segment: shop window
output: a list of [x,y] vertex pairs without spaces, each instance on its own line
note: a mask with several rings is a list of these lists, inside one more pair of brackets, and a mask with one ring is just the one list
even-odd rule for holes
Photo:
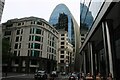
[[37,60],[31,60],[31,65],[37,65]]
[[15,64],[18,64],[19,63],[19,59],[15,59]]

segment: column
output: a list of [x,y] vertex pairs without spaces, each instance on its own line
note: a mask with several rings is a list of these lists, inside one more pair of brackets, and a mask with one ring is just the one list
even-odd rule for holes
[[90,55],[91,68],[91,73],[93,76],[93,51],[92,42],[89,42]]
[[90,64],[90,69],[92,76],[93,74],[93,49],[92,42],[88,42],[88,51]]
[[83,63],[84,69],[84,73],[87,74],[86,69],[86,59],[85,54],[86,56],[85,51],[81,52],[83,53]]
[[[106,21],[102,22],[102,24],[103,36],[104,46],[106,58],[106,65],[108,69],[106,71],[108,74],[109,70],[112,74],[113,76],[113,67],[112,54],[111,47],[111,43],[110,39],[111,41],[110,36],[110,27],[109,29],[107,21]],[[107,58],[108,58],[108,59],[107,60]],[[110,61],[107,61],[108,60]]]

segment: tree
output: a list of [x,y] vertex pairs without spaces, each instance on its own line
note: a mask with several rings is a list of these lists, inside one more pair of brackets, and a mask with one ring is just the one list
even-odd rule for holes
[[[12,55],[11,56],[10,49],[11,49],[10,46],[9,40],[5,38],[3,38],[2,41],[2,65],[4,66],[8,66],[9,65],[11,60],[10,59]],[[3,71],[6,71],[8,69],[3,69]]]

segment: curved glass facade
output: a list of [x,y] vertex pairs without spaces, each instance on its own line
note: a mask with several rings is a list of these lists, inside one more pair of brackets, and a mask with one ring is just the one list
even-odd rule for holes
[[[49,21],[50,24],[57,28],[58,26],[57,25],[59,22],[60,14],[64,14],[67,15],[68,19],[68,24],[67,22],[68,27],[67,25],[68,30],[67,28],[68,34],[69,42],[73,44],[74,47],[75,45],[74,37],[75,39],[74,34],[74,30],[73,26],[74,28],[73,23],[72,16],[69,10],[66,5],[62,4],[60,4],[56,6],[51,15]],[[59,27],[60,27],[60,26],[59,25]]]
[[[79,66],[75,66],[74,65],[74,69],[77,71],[79,71],[79,67],[80,62],[77,62],[80,60],[79,55],[80,40],[80,30],[78,25],[74,18],[69,10],[66,5],[62,4],[60,4],[56,6],[51,15],[49,21],[50,24],[54,26],[57,30],[61,29],[67,31],[68,33],[68,38],[69,44],[70,42],[73,46],[74,48],[73,52],[74,50],[75,56],[75,63],[74,64]],[[62,16],[59,15],[64,15],[64,17]]]
[[97,16],[98,15],[101,8],[105,0],[81,0],[80,3],[80,19],[81,23],[80,21],[81,25],[81,32],[82,32],[84,31],[82,30],[87,30],[83,32],[86,32],[86,33],[80,33],[82,34],[86,34],[89,30],[91,27]]

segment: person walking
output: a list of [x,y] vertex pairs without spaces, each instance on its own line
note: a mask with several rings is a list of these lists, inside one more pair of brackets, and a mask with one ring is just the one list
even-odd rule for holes
[[107,80],[114,80],[112,78],[112,74],[110,72],[107,78]]

